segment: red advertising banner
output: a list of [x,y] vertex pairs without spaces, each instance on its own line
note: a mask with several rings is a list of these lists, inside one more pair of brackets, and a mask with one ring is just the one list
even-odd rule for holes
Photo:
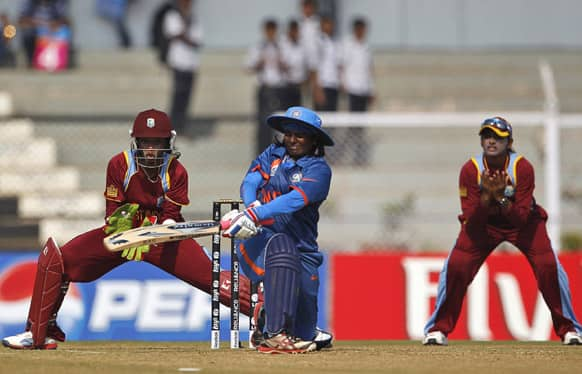
[[[370,253],[353,254],[335,254],[330,256],[331,296],[330,324],[336,338],[341,340],[376,339],[422,339],[423,329],[435,306],[438,280],[446,255],[425,255]],[[540,294],[531,268],[523,255],[517,254],[492,254],[482,267],[470,287],[465,298],[461,315],[454,332],[449,335],[449,339],[495,340],[541,340],[558,339],[553,330],[549,310]],[[579,322],[582,311],[582,254],[564,254],[559,256],[562,265],[568,276],[574,310]]]

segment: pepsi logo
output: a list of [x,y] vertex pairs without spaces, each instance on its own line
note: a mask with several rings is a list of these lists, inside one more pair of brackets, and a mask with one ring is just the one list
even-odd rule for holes
[[[16,333],[22,332],[27,318],[30,304],[32,297],[37,267],[35,259],[18,262],[0,270],[0,331],[8,330],[5,325],[16,325]],[[80,290],[76,284],[70,284],[69,290],[62,305],[57,318],[57,322],[64,331],[69,331],[76,330],[83,323],[84,313],[84,306]]]

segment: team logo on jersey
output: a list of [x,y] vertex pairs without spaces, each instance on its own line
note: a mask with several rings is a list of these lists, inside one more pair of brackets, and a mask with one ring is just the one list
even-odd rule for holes
[[118,188],[113,185],[108,185],[106,189],[106,197],[113,198],[117,198],[118,196]]
[[302,173],[298,172],[291,176],[290,181],[293,183],[297,183],[301,181],[302,179]]
[[146,125],[149,128],[154,128],[155,126],[155,119],[153,118],[147,118]]
[[464,186],[460,186],[459,190],[459,194],[461,198],[463,198],[467,197],[467,188]]
[[280,164],[278,163],[273,163],[271,166],[270,172],[270,176],[274,176]]

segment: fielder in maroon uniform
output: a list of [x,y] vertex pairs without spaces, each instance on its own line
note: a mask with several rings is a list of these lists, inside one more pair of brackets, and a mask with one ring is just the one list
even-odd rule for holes
[[[205,292],[210,293],[211,283],[211,261],[203,248],[193,239],[128,249],[121,252],[110,252],[103,246],[103,239],[110,234],[142,225],[185,221],[181,214],[181,207],[188,204],[188,173],[178,159],[179,155],[174,148],[175,132],[166,113],[153,109],[140,112],[135,119],[131,133],[132,139],[131,149],[115,155],[108,163],[105,195],[106,203],[106,225],[75,237],[60,249],[50,237],[39,257],[35,284],[25,332],[2,340],[3,345],[15,349],[57,349],[57,341],[65,341],[65,334],[56,323],[56,316],[67,291],[69,282],[89,282],[97,279],[116,267],[130,260],[148,262]],[[241,276],[240,286],[241,312],[249,314],[249,280]],[[230,273],[222,271],[221,281],[225,287],[220,287],[221,302],[230,306],[229,286],[224,285],[230,281]]]
[[503,241],[511,242],[525,255],[534,272],[538,286],[551,313],[554,329],[565,345],[582,345],[581,326],[577,321],[572,307],[568,279],[552,248],[546,229],[547,213],[534,199],[534,169],[530,162],[513,150],[512,128],[509,122],[499,116],[484,120],[479,131],[483,152],[465,163],[460,172],[459,185],[462,213],[459,217],[461,230],[455,245],[445,263],[440,276],[435,310],[425,327],[424,345],[447,345],[447,335],[455,328],[467,288],[489,254]]

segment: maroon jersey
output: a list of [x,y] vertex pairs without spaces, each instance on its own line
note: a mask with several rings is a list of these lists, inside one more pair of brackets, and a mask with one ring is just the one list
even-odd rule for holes
[[536,204],[533,196],[534,186],[534,169],[530,162],[521,156],[511,153],[504,168],[507,173],[508,179],[505,194],[512,202],[511,206],[503,211],[495,201],[486,207],[482,207],[480,198],[481,190],[480,176],[484,168],[483,156],[479,155],[465,163],[460,171],[459,184],[462,212],[459,216],[461,228],[458,238],[445,263],[439,278],[439,296],[433,313],[425,327],[425,334],[439,330],[446,336],[453,330],[460,314],[463,301],[467,288],[490,253],[503,241],[509,241],[526,256],[535,274],[538,286],[551,313],[555,333],[561,337],[569,331],[577,331],[581,328],[573,314],[570,292],[565,273],[553,251],[546,229],[547,214],[543,208]]
[[107,170],[106,188],[104,194],[106,201],[106,217],[110,216],[119,206],[125,203],[139,203],[140,209],[136,217],[135,224],[139,226],[146,216],[157,216],[159,224],[170,218],[178,222],[184,221],[181,212],[181,207],[189,204],[188,193],[188,176],[185,168],[175,157],[169,156],[165,165],[160,168],[160,172],[152,181],[141,168],[137,166],[132,151],[123,151],[110,159]]
[[513,184],[513,194],[510,198],[512,204],[508,211],[504,212],[495,201],[491,202],[489,207],[482,207],[480,200],[480,177],[481,171],[474,159],[467,161],[461,169],[459,179],[459,191],[461,202],[462,213],[459,217],[460,222],[469,226],[481,226],[485,224],[508,230],[518,230],[525,225],[532,216],[547,217],[543,208],[536,204],[533,194],[535,186],[534,167],[525,157],[518,157],[510,171],[513,175],[508,184]]

